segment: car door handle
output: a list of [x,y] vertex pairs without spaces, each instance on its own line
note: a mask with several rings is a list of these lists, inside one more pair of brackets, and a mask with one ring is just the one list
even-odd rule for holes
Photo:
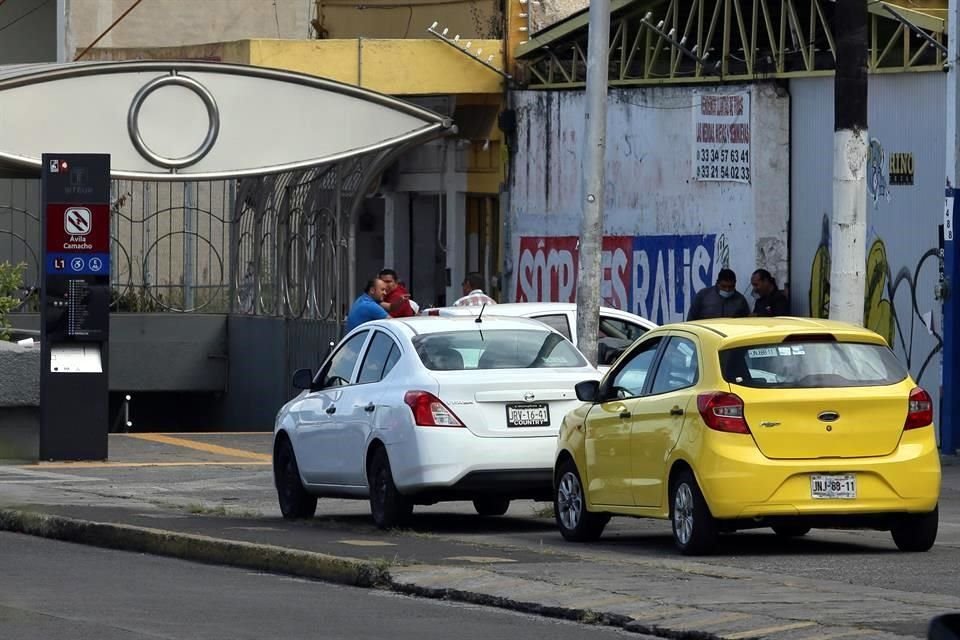
[[632,417],[632,413],[628,410],[624,410],[619,413],[619,417],[622,419],[628,419]]
[[683,409],[682,409],[678,406],[674,406],[670,411],[670,415],[677,416],[682,416],[684,413]]
[[367,412],[372,412],[375,410],[376,406],[375,404],[371,402],[363,408]]
[[326,409],[325,412],[328,414],[334,414],[336,411],[336,407],[332,405]]

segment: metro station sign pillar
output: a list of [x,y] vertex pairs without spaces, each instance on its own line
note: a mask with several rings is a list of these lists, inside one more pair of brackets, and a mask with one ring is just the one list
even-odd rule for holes
[[42,154],[42,220],[43,246],[41,304],[41,363],[39,456],[41,460],[106,460],[109,425],[108,404],[108,354],[110,290],[110,156],[105,154]]

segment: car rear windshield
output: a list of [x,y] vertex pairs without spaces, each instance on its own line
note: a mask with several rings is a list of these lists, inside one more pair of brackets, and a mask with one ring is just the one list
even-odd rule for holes
[[422,362],[428,369],[441,371],[466,370],[540,368],[561,368],[586,366],[587,362],[575,347],[561,335],[549,331],[493,329],[487,330],[479,328],[475,330],[422,334],[413,339],[414,346]]
[[724,378],[727,382],[743,386],[759,388],[801,388],[879,386],[893,384],[904,380],[908,373],[889,348],[874,344],[825,341],[811,341],[747,346],[720,351],[720,361]]

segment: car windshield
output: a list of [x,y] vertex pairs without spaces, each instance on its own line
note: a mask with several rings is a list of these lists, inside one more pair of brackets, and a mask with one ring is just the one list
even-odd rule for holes
[[576,348],[562,336],[554,332],[537,330],[483,329],[476,330],[423,334],[412,339],[416,351],[424,365],[430,370],[463,370],[582,367],[588,364]]
[[827,341],[813,341],[758,345],[724,350],[719,353],[724,379],[730,383],[749,387],[796,388],[879,386],[893,384],[906,379],[907,371],[890,349],[883,345]]

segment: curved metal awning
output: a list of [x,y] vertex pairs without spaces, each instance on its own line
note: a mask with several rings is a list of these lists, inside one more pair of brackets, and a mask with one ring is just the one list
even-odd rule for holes
[[189,61],[132,61],[26,65],[0,68],[0,170],[38,174],[43,153],[110,153],[113,177],[146,180],[209,180],[264,175],[325,165],[366,154],[382,154],[414,146],[454,130],[449,118],[389,96],[317,77],[260,67]]

